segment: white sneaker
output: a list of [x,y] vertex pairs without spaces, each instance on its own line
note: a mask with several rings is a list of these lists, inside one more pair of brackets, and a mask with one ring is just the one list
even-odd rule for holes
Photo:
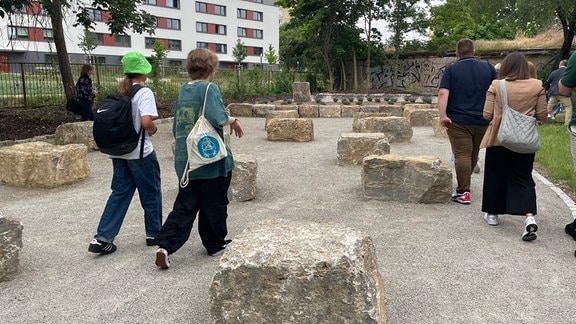
[[536,232],[538,228],[537,224],[536,223],[534,217],[529,217],[525,219],[524,224],[524,231],[522,236],[522,240],[527,241],[531,241],[536,239],[537,237]]
[[170,257],[168,253],[165,249],[161,248],[159,248],[156,253],[156,259],[155,264],[161,269],[168,269],[170,266]]
[[498,219],[499,219],[497,214],[491,214],[485,213],[484,218],[485,221],[490,225],[495,226],[499,224]]

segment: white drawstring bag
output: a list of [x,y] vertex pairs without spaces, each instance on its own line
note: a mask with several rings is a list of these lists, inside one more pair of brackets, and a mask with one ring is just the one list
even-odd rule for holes
[[188,173],[204,165],[214,163],[228,156],[227,155],[226,145],[223,140],[208,120],[204,116],[206,105],[206,98],[211,82],[207,85],[201,114],[186,139],[188,158],[184,173],[180,181],[180,187],[183,188],[187,186],[189,182]]

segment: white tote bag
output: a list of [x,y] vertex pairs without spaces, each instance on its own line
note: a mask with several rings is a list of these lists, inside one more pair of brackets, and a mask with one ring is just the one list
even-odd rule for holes
[[184,173],[180,181],[180,187],[185,188],[189,182],[188,173],[204,165],[214,163],[228,156],[227,155],[226,145],[223,140],[208,120],[204,116],[206,105],[206,98],[211,82],[207,85],[201,114],[187,137],[186,143],[187,147],[188,158]]

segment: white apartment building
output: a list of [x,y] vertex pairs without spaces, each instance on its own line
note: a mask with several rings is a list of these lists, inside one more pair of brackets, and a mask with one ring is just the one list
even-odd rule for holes
[[[110,18],[106,11],[90,9],[90,15],[96,23],[94,31],[98,45],[92,53],[99,63],[119,64],[123,54],[132,50],[140,51],[147,57],[153,54],[152,46],[156,39],[162,41],[168,51],[164,64],[178,66],[183,64],[190,50],[203,47],[208,48],[217,53],[222,67],[232,67],[234,60],[232,53],[238,39],[246,46],[248,55],[243,62],[251,64],[267,63],[263,55],[271,44],[277,54],[279,47],[279,25],[281,9],[273,5],[274,0],[148,0],[140,8],[157,17],[157,26],[154,35],[136,34],[127,31],[126,35],[116,36],[110,35],[105,22]],[[56,53],[50,19],[37,2],[32,6],[14,10],[17,14],[8,19],[4,18],[0,22],[0,71],[9,72],[9,63],[39,63],[56,61]],[[71,12],[64,12],[64,25],[67,47],[71,63],[86,63],[86,55],[79,46],[84,33],[81,26],[73,27],[75,15],[73,11],[81,0],[73,0]]]

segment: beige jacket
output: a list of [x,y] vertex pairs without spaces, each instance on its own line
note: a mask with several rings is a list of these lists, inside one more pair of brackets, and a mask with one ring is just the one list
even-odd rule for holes
[[[506,81],[506,85],[508,101],[508,106],[518,111],[527,115],[534,116],[538,121],[543,123],[547,121],[546,95],[541,81],[537,79],[527,79],[523,80]],[[502,109],[500,91],[500,80],[494,80],[487,91],[483,113],[483,117],[491,122],[490,123],[479,147],[483,148],[500,145],[497,136],[498,130],[500,126],[502,115]]]

